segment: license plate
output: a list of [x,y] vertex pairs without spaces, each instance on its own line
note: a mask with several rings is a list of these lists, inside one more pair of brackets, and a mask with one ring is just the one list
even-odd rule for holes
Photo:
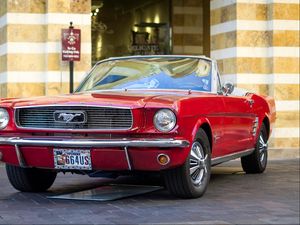
[[54,164],[56,169],[72,169],[87,170],[91,170],[92,168],[91,161],[90,150],[75,149],[53,149],[54,153]]

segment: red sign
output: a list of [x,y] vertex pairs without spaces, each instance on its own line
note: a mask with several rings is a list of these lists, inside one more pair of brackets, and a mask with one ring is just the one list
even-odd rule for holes
[[62,61],[80,61],[80,33],[81,35],[80,29],[75,29],[71,28],[73,29],[62,29]]

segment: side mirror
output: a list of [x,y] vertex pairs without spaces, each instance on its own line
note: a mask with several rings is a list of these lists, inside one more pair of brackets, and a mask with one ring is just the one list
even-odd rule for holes
[[222,88],[222,92],[226,95],[231,94],[233,92],[234,88],[234,87],[233,83],[229,82],[226,82],[223,86]]

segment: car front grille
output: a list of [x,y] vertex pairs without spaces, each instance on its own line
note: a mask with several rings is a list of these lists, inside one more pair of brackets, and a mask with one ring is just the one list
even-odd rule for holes
[[[41,107],[17,108],[15,112],[15,117],[16,125],[20,128],[45,129],[60,129],[64,130],[68,129],[89,130],[127,130],[131,128],[133,123],[132,113],[130,109],[118,108],[101,107],[87,106],[43,106]],[[85,120],[78,122],[75,119],[74,122],[58,121],[54,114],[67,112],[67,114],[79,112],[85,115]]]

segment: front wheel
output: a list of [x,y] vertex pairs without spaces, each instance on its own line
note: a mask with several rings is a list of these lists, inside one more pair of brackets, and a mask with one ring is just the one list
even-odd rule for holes
[[7,163],[6,167],[6,170],[8,178],[12,186],[16,189],[20,191],[27,192],[41,192],[45,191],[52,186],[56,178],[57,173],[52,171],[42,169],[34,168],[22,168],[18,166],[9,165]]
[[207,135],[203,129],[199,129],[193,142],[191,148],[190,153],[183,165],[177,168],[168,170],[164,172],[165,184],[170,193],[178,197],[185,198],[197,198],[202,196],[205,192],[207,188],[210,179],[211,169],[211,155],[210,144]]
[[266,128],[264,124],[262,124],[259,136],[255,145],[255,149],[253,153],[247,156],[245,156],[241,158],[241,162],[243,170],[247,173],[263,173],[266,168],[267,164],[268,153],[267,132]]

